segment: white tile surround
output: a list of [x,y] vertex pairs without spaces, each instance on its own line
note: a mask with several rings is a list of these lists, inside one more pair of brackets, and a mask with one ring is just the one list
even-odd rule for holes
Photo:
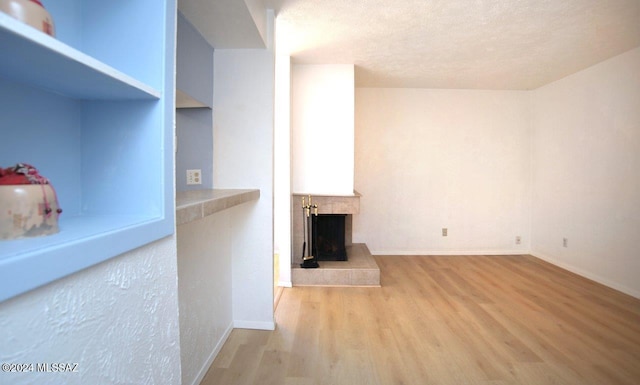
[[346,214],[345,223],[345,242],[348,257],[348,261],[319,261],[320,267],[313,269],[301,269],[300,265],[302,256],[303,234],[303,222],[302,197],[308,204],[309,194],[293,194],[292,201],[292,285],[297,286],[380,286],[380,270],[365,244],[352,244],[352,215],[360,213],[360,194],[354,191],[353,195],[345,196],[311,195],[312,203],[318,205],[318,214]]

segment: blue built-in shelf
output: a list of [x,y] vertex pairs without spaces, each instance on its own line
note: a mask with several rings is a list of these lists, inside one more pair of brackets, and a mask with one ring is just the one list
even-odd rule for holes
[[99,2],[84,0],[43,0],[53,18],[59,35],[53,38],[0,12],[0,167],[7,167],[19,162],[32,164],[53,183],[63,210],[60,220],[60,232],[49,236],[0,241],[0,302],[172,234],[175,227],[174,176],[173,172],[175,36],[176,0],[138,0],[134,2]]
[[4,57],[0,61],[0,73],[7,78],[74,98],[83,99],[159,99],[161,92],[89,56],[31,27],[0,12],[0,45]]

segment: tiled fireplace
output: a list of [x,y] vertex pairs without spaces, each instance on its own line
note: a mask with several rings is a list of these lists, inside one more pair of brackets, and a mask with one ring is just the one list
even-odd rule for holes
[[[328,261],[319,260],[320,268],[313,268],[303,269],[299,267],[303,256],[304,232],[304,224],[306,220],[306,214],[302,207],[302,200],[304,196],[305,204],[309,204],[309,194],[293,194],[292,205],[292,282],[294,286],[309,285],[334,286],[380,286],[380,275],[378,267],[365,244],[352,244],[352,219],[354,214],[358,214],[360,210],[360,194],[355,191],[353,195],[345,196],[311,195],[311,205],[317,205],[318,216],[329,215],[344,219],[344,241],[346,248],[347,260],[343,261],[340,259]],[[314,209],[310,213],[314,215]],[[308,249],[304,253],[309,254]]]
[[[318,214],[345,214],[345,245],[348,246],[352,244],[352,215],[359,213],[360,205],[360,194],[355,191],[353,196],[329,196],[311,195],[312,204],[318,206]],[[308,204],[309,195],[293,194],[292,205],[292,247],[293,263],[299,262],[302,257],[302,251],[304,240],[304,222],[306,218],[302,208],[302,197]]]

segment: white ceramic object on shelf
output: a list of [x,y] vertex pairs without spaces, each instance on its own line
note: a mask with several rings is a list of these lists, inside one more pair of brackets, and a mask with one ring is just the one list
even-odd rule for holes
[[54,234],[59,232],[58,219],[60,213],[54,189],[50,184],[27,184],[23,185],[0,185],[0,240],[5,240]]
[[52,17],[39,0],[0,0],[0,11],[4,12],[16,19],[21,21],[51,36],[55,36],[55,29]]

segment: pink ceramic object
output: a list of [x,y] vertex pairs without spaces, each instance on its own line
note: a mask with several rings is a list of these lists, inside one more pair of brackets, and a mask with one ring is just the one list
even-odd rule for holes
[[31,184],[27,185],[0,185],[0,239],[11,239],[49,235],[59,232],[58,219],[60,213],[54,189],[50,184]]
[[0,11],[4,12],[16,19],[21,21],[51,36],[55,36],[55,30],[53,20],[48,12],[39,0],[0,0]]

